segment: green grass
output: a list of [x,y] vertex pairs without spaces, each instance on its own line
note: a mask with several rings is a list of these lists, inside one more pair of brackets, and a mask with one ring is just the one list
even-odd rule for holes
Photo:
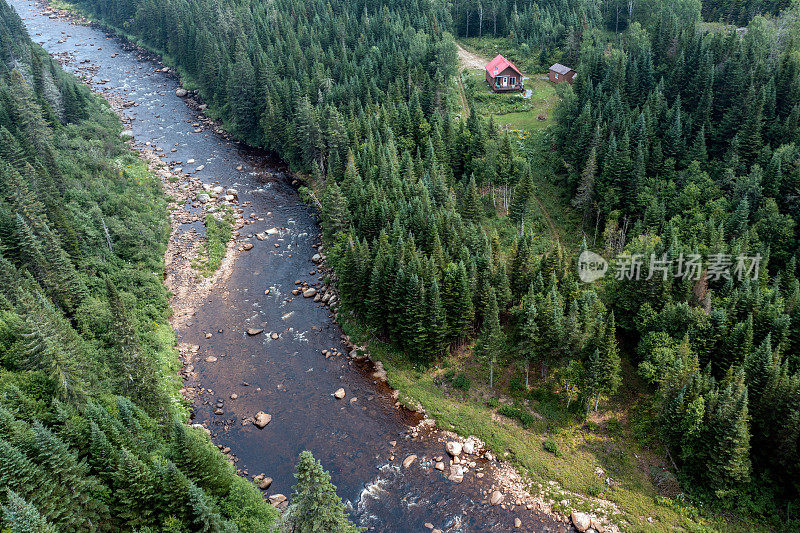
[[202,254],[197,260],[193,266],[205,277],[211,277],[214,273],[221,265],[226,253],[228,243],[232,237],[233,225],[233,216],[229,209],[223,211],[221,218],[210,213],[205,216],[206,236],[206,243]]
[[486,118],[493,116],[496,123],[507,127],[511,130],[526,131],[542,130],[553,123],[552,116],[552,111],[558,99],[554,85],[545,79],[543,74],[538,74],[525,81],[525,88],[532,90],[531,98],[524,98],[521,93],[514,92],[504,93],[494,93],[487,87],[483,73],[475,70],[469,70],[461,74],[467,97],[477,113]]

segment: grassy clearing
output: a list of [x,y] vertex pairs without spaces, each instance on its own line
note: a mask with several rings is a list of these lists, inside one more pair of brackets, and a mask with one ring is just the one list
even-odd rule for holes
[[552,110],[558,100],[554,85],[538,74],[525,81],[526,88],[532,90],[531,98],[525,98],[518,92],[502,93],[494,93],[487,88],[483,71],[469,70],[462,73],[462,79],[467,97],[479,115],[486,117],[493,116],[496,123],[507,127],[511,130],[524,131],[532,131],[544,129],[552,123]]
[[515,63],[529,79],[525,80],[525,87],[533,92],[529,98],[523,98],[520,93],[494,93],[486,87],[484,70],[479,68],[466,68],[460,76],[467,97],[478,113],[485,117],[493,115],[496,123],[517,131],[534,131],[544,129],[552,123],[552,109],[558,100],[554,85],[547,80],[545,67],[540,66],[538,61],[534,61],[529,53],[525,53],[514,43],[507,39],[463,39],[460,44],[470,57],[476,58],[469,63],[486,63],[497,54],[501,53]]
[[[578,509],[606,516],[627,531],[761,531],[760,526],[730,517],[704,516],[703,510],[675,498],[677,483],[666,468],[662,451],[652,443],[653,428],[641,426],[651,398],[640,395],[635,385],[624,390],[596,415],[585,418],[585,405],[574,401],[567,411],[565,396],[556,385],[557,379],[541,380],[535,370],[531,370],[532,389],[525,389],[523,371],[511,365],[495,368],[495,389],[488,388],[488,365],[471,356],[469,348],[444,360],[437,366],[424,370],[413,367],[388,345],[376,340],[373,335],[351,320],[342,320],[343,329],[358,343],[368,342],[372,357],[383,362],[388,372],[390,385],[399,391],[401,404],[411,408],[419,404],[439,428],[479,437],[500,457],[512,463],[528,478],[531,492],[552,501],[555,511],[562,513]],[[619,410],[623,405],[634,406],[626,410]],[[635,376],[630,376],[630,382],[636,382]]]
[[226,253],[228,242],[232,239],[233,224],[234,220],[233,215],[229,208],[225,208],[220,217],[210,213],[206,215],[205,219],[206,235],[206,242],[203,252],[193,265],[204,277],[211,277],[221,265]]

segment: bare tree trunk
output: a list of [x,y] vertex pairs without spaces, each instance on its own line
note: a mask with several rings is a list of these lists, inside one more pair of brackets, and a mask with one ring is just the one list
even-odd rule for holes
[[594,411],[597,412],[599,401],[600,392],[598,392],[596,398],[595,397],[595,402]]
[[490,388],[493,388],[493,360],[494,359],[490,360]]
[[113,246],[111,236],[103,217],[101,215],[101,220],[105,235],[107,243],[108,248],[113,254]]
[[466,26],[465,37],[468,38],[469,38],[469,22],[471,10],[467,9],[466,18]]
[[482,32],[483,12],[483,7],[482,2],[479,2],[479,38],[482,37]]
[[529,386],[529,360],[526,359],[525,374],[525,380],[526,390]]

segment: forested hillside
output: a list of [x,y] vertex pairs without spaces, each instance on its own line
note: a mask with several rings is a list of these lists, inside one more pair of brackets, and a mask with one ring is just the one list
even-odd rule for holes
[[[635,23],[614,43],[592,34],[583,42],[574,91],[565,92],[554,137],[567,167],[575,205],[585,213],[589,228],[599,221],[604,226],[608,253],[643,254],[643,279],[611,279],[603,286],[603,299],[616,314],[620,335],[638,344],[633,358],[642,376],[658,390],[661,437],[694,486],[729,502],[758,480],[761,505],[767,493],[792,500],[797,498],[798,446],[798,369],[800,350],[800,288],[797,277],[800,176],[798,151],[800,107],[800,63],[798,59],[798,12],[796,8],[776,19],[757,17],[742,37],[733,31],[706,33],[699,29],[700,14],[680,17],[666,5],[658,13],[649,15],[645,26]],[[702,255],[703,276],[681,276],[678,258]],[[651,258],[665,256],[675,261],[665,277]],[[740,270],[751,267],[756,257],[761,258],[757,273]]]
[[[689,493],[703,501],[764,512],[797,500],[800,320],[798,273],[800,74],[797,6],[774,16],[736,15],[751,20],[746,33],[702,23],[702,14],[723,8],[694,1],[636,2],[455,3],[450,13],[442,3],[333,1],[213,2],[79,0],[81,6],[166,54],[233,132],[246,141],[275,150],[296,169],[310,174],[323,194],[323,231],[344,304],[376,337],[389,342],[420,366],[432,365],[449,352],[467,346],[473,359],[524,368],[537,362],[543,385],[560,394],[575,414],[598,409],[601,399],[613,399],[623,379],[623,359],[638,371],[649,404],[648,430],[658,434]],[[529,158],[530,146],[473,113],[463,121],[447,100],[456,58],[451,34],[508,36],[523,53],[568,58],[578,73],[574,87],[563,85],[556,124],[544,139],[546,156]],[[523,228],[532,208],[533,174],[563,184],[583,218],[584,244],[611,258],[624,251],[642,261],[641,276],[615,275],[625,261],[614,261],[605,279],[588,285],[579,281],[574,253]],[[514,186],[507,212],[494,195],[504,185]],[[696,256],[698,278],[688,277],[680,259]],[[651,257],[674,262],[650,271]],[[767,14],[777,7],[760,2],[754,9]]]
[[5,2],[0,2],[0,457],[0,524],[9,531],[266,531],[277,515],[253,484],[239,478],[201,429],[189,428],[177,392],[177,366],[163,274],[163,255],[170,229],[165,200],[158,181],[120,138],[121,125],[113,112],[57,66],[43,50],[30,41],[18,16]]

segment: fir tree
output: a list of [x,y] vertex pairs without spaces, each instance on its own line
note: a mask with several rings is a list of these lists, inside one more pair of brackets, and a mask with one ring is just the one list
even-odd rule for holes
[[309,451],[305,451],[300,454],[296,469],[295,478],[297,482],[294,487],[290,505],[285,516],[285,520],[291,529],[299,533],[356,533],[364,529],[357,527],[349,520],[344,511],[344,505],[336,492],[336,488],[331,482],[330,474],[323,470],[322,466]]
[[3,522],[9,529],[12,533],[56,533],[58,530],[44,518],[34,506],[27,502],[16,493],[9,488],[7,491],[7,504],[0,506],[2,510]]

